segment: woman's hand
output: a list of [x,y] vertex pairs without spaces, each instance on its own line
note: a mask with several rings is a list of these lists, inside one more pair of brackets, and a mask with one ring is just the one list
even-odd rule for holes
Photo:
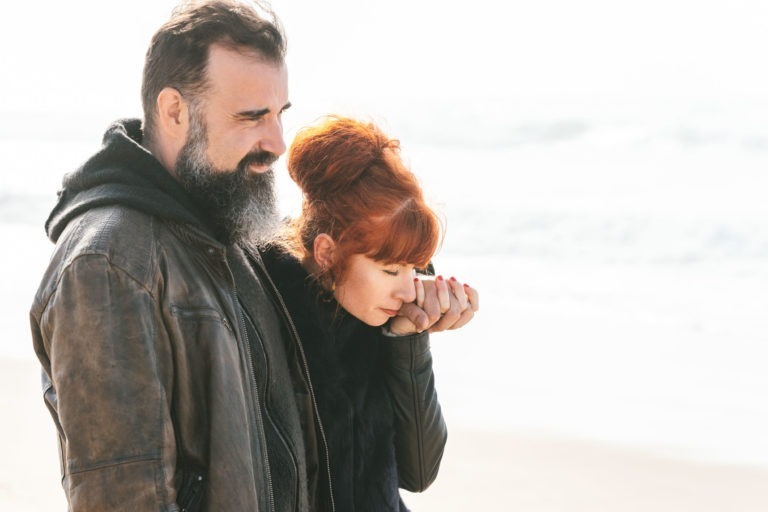
[[472,319],[479,308],[479,294],[477,290],[460,282],[455,277],[445,280],[442,275],[435,278],[421,276],[415,281],[416,293],[416,302],[402,305],[397,317],[393,318],[390,323],[389,329],[392,334],[399,335],[411,334],[429,329],[430,333],[457,329],[465,325]]

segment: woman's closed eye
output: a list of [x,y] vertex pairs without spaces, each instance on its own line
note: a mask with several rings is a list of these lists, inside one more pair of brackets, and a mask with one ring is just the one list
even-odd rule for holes
[[402,272],[406,272],[415,275],[415,268],[413,265],[405,264],[398,264],[400,265],[390,266],[382,268],[382,272],[393,277],[401,275]]

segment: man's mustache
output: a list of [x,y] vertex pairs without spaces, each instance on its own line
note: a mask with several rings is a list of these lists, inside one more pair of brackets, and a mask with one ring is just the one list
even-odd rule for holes
[[247,154],[240,162],[239,169],[244,170],[249,166],[254,164],[258,166],[264,166],[271,167],[276,162],[279,157],[276,155],[268,151],[256,151]]

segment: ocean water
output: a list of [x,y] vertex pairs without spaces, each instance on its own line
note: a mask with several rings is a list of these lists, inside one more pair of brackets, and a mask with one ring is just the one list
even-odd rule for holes
[[[578,104],[520,105],[489,111],[479,108],[459,113],[439,106],[419,112],[380,109],[388,130],[402,139],[404,155],[423,183],[428,195],[447,220],[447,238],[435,260],[441,273],[455,276],[481,290],[481,310],[466,328],[433,336],[433,343],[439,395],[449,423],[479,429],[523,429],[634,446],[671,456],[716,462],[768,465],[768,371],[768,201],[768,132],[758,110],[746,104],[734,107],[624,104],[620,108]],[[107,121],[96,114],[81,116],[62,134],[59,123],[9,113],[0,124],[0,150],[7,170],[0,177],[0,228],[5,243],[0,262],[5,290],[0,314],[7,329],[0,350],[2,356],[32,358],[26,311],[51,250],[41,226],[53,202],[63,172],[73,169],[96,149]],[[295,212],[300,196],[284,178],[279,179],[285,212]]]
[[768,207],[768,155],[764,125],[751,120],[757,111],[692,110],[674,113],[638,108],[614,113],[518,124],[496,121],[472,123],[498,135],[491,145],[478,140],[461,147],[457,140],[417,150],[412,159],[416,169],[425,173],[426,188],[444,201],[449,233],[437,263],[481,289],[481,311],[472,324],[445,343],[434,337],[439,388],[449,416],[478,428],[524,428],[643,447],[665,455],[707,461],[768,465],[768,375],[764,364],[768,355]]

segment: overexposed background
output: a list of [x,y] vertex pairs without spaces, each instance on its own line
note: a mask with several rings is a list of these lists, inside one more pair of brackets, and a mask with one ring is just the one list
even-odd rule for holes
[[[586,440],[699,463],[768,468],[768,314],[768,70],[763,61],[768,42],[768,4],[759,0],[696,2],[692,0],[496,2],[326,0],[273,2],[288,34],[292,109],[285,116],[286,138],[322,114],[335,112],[371,118],[401,140],[405,156],[448,221],[447,240],[436,261],[440,269],[481,289],[483,309],[464,330],[434,337],[438,392],[451,428],[490,433],[526,432],[555,438]],[[97,148],[103,131],[114,118],[141,115],[139,92],[143,55],[151,35],[166,18],[175,2],[140,0],[122,3],[78,0],[66,2],[13,3],[0,18],[0,154],[4,170],[0,175],[0,277],[2,281],[0,357],[26,365],[33,361],[26,313],[51,249],[42,229],[63,173],[74,169]],[[42,401],[20,403],[15,389],[4,387],[1,402],[25,435],[53,436]],[[21,481],[34,481],[32,461],[15,466],[0,478],[0,496],[23,492]],[[280,182],[284,211],[295,213],[300,197],[284,177]],[[55,462],[44,486],[57,489]]]

